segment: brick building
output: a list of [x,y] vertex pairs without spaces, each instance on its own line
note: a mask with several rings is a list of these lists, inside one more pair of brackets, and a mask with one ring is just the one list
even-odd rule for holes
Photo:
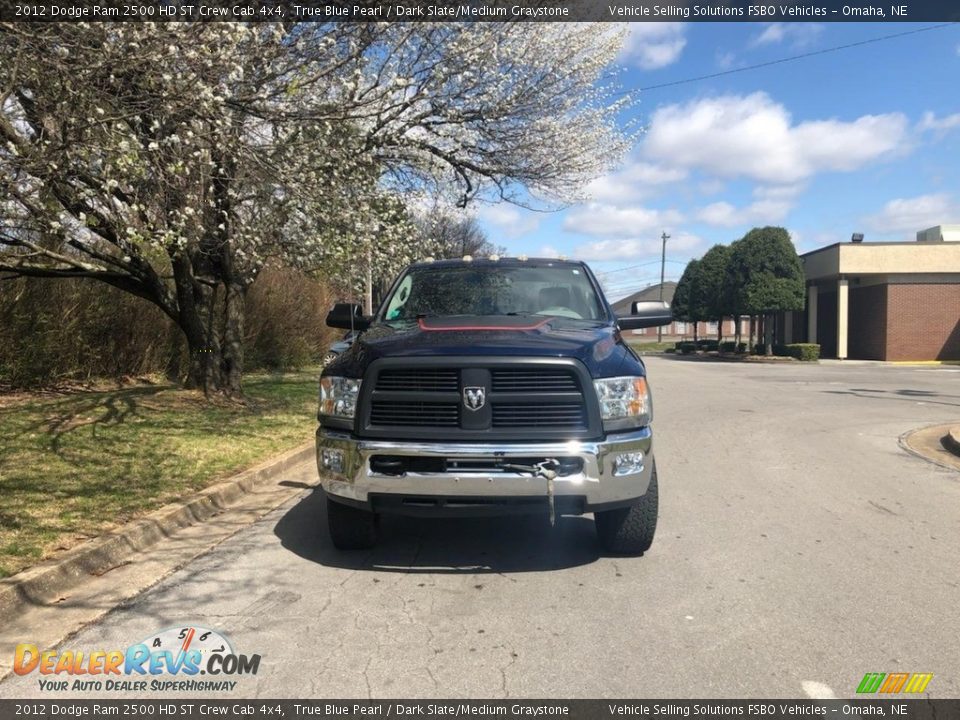
[[[625,316],[630,314],[633,301],[655,301],[660,299],[660,284],[657,283],[618,301],[610,305],[617,316]],[[672,341],[690,339],[694,337],[694,323],[674,320],[671,324],[662,328],[662,339]],[[704,339],[716,339],[719,327],[717,322],[701,321],[696,329],[698,337]],[[672,305],[677,282],[668,281],[663,284],[663,299]],[[736,332],[732,317],[723,320],[723,338],[732,340]],[[631,331],[631,335],[647,337],[651,340],[656,340],[659,329],[655,327]],[[743,337],[749,332],[749,320],[741,320]]]
[[807,287],[806,311],[780,315],[777,324],[777,341],[782,342],[819,342],[823,357],[895,361],[916,360],[960,360],[960,226],[940,226],[917,233],[917,242],[873,243],[851,242],[834,244],[802,255]]

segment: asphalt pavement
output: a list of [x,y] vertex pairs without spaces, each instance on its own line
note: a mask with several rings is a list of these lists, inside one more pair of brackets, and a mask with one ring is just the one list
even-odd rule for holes
[[[372,552],[338,553],[327,540],[323,493],[308,489],[63,643],[64,649],[122,649],[165,628],[194,625],[220,629],[239,653],[262,655],[258,672],[221,697],[316,698],[370,697],[587,698],[851,697],[866,672],[930,672],[930,697],[960,697],[960,474],[917,458],[899,447],[898,437],[911,429],[960,419],[960,369],[869,365],[727,364],[655,356],[647,359],[655,401],[655,446],[661,494],[660,524],[653,548],[642,558],[603,557],[590,518],[565,517],[552,529],[545,518],[450,520],[384,519],[382,543]],[[0,697],[116,697],[116,693],[45,693],[36,674],[8,677],[0,686]]]

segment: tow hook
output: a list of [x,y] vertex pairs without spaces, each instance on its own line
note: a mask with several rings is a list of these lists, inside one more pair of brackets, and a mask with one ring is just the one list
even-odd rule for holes
[[555,510],[554,480],[557,475],[556,469],[561,466],[558,460],[549,458],[541,462],[530,465],[507,464],[501,465],[505,469],[520,472],[530,473],[536,476],[543,476],[547,481],[547,494],[549,506],[549,516],[551,526],[555,526],[556,517]]

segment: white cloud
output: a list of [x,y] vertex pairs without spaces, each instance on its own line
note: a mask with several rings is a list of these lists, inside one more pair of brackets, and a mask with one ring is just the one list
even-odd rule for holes
[[718,52],[716,56],[716,65],[722,70],[727,70],[732,68],[736,62],[736,57],[734,53],[730,52]]
[[960,113],[957,113],[939,118],[932,111],[926,111],[917,126],[919,131],[945,131],[960,127]]
[[750,43],[753,47],[758,46],[776,44],[787,42],[794,48],[801,48],[813,44],[823,32],[824,28],[823,24],[807,23],[770,23],[764,27],[763,31],[751,39]]
[[726,183],[716,178],[712,178],[699,182],[698,187],[700,193],[706,196],[719,194],[726,189]]
[[679,58],[686,44],[685,31],[685,23],[661,22],[629,23],[629,31],[620,57],[624,61],[636,65],[645,70],[651,70],[661,68],[676,62]]
[[662,231],[683,221],[683,216],[675,209],[662,210],[639,207],[620,208],[593,202],[583,207],[570,211],[564,220],[563,226],[565,230],[597,236],[621,236],[632,237],[654,231],[658,234]]
[[741,176],[770,184],[792,184],[800,182],[821,171],[851,171],[901,148],[906,144],[907,119],[903,114],[865,115],[853,121],[829,120],[810,121],[794,124],[786,108],[761,91],[747,96],[729,95],[664,106],[655,111],[643,144],[644,156],[664,164],[687,169],[699,168],[720,177],[728,178]]
[[887,202],[881,211],[867,219],[869,226],[876,231],[883,233],[913,233],[940,224],[955,222],[960,220],[960,209],[946,193],[921,195],[913,198],[897,198]]
[[[630,237],[615,239],[611,239],[582,244],[575,248],[572,256],[585,261],[630,260],[646,257],[659,257],[661,250],[661,241],[658,235],[654,235],[648,238]],[[689,253],[699,247],[702,243],[702,239],[695,235],[687,233],[679,233],[668,239],[668,249],[675,253]]]
[[[481,220],[493,226],[504,236],[508,238],[515,238],[535,231],[539,225],[540,219],[538,215],[530,211],[523,210],[513,205],[503,203],[492,205],[485,205],[480,207],[477,213]],[[491,238],[492,242],[497,243],[497,238]]]
[[616,205],[634,203],[651,194],[655,187],[683,180],[688,174],[685,170],[678,168],[670,168],[636,160],[620,171],[595,179],[587,185],[585,192],[591,200]]
[[697,214],[697,219],[707,224],[722,227],[734,227],[744,225],[760,225],[777,223],[783,220],[792,208],[792,203],[786,200],[770,199],[761,199],[739,209],[728,202],[722,201],[709,204],[700,210]]

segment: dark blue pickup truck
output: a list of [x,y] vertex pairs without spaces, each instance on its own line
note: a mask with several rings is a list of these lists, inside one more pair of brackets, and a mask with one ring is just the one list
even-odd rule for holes
[[322,371],[316,458],[327,500],[329,527],[334,545],[342,549],[368,548],[376,542],[379,513],[435,516],[524,513],[565,514],[593,513],[601,546],[610,553],[641,554],[652,544],[657,520],[657,477],[652,444],[652,403],[643,362],[622,339],[621,330],[668,324],[672,314],[664,303],[636,303],[631,316],[616,318],[588,265],[573,260],[495,258],[415,263],[401,273],[374,316],[363,316],[358,306],[338,303],[326,318],[329,326],[360,332],[355,343]]

